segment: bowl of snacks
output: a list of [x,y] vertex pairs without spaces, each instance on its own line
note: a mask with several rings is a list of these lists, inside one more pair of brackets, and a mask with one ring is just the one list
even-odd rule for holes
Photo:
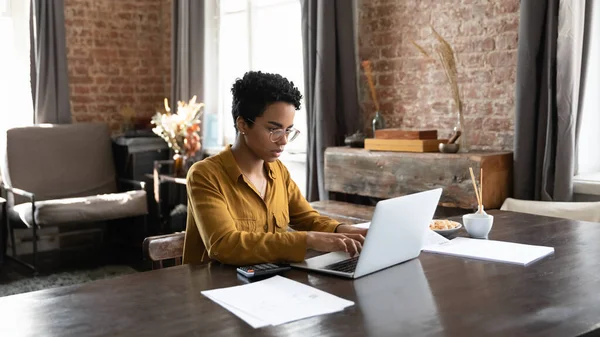
[[462,229],[462,224],[458,222],[445,219],[433,219],[430,223],[429,228],[439,234],[445,236],[449,236],[457,232],[461,227]]

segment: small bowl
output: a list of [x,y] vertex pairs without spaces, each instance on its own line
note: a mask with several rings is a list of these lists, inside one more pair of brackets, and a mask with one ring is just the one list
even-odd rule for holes
[[487,239],[488,235],[492,228],[493,224],[493,216],[488,214],[472,213],[463,215],[463,221],[465,228],[471,237],[476,238],[483,239]]
[[[449,220],[449,221],[455,225],[455,227],[451,229],[447,229],[443,230],[431,229],[435,232],[443,236],[447,237],[454,234],[455,233],[462,228],[462,224],[461,223]],[[439,219],[435,219],[433,220],[437,220]]]
[[446,143],[439,143],[439,151],[443,153],[457,153],[460,147],[458,143],[454,143],[450,144]]

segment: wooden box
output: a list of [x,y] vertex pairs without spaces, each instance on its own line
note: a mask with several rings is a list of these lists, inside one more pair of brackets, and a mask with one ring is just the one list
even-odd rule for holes
[[409,152],[439,152],[439,143],[445,143],[448,141],[444,139],[426,139],[422,140],[416,139],[388,139],[366,138],[364,148],[368,150],[379,151]]
[[391,128],[387,129],[380,129],[375,131],[375,139],[410,139],[414,140],[433,139],[437,139],[438,135],[436,130],[410,130],[396,129]]

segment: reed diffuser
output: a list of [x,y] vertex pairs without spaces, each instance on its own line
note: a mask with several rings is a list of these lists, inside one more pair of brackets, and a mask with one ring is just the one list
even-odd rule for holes
[[478,188],[473,170],[470,166],[469,170],[476,197],[478,202],[478,208],[477,212],[463,215],[463,225],[472,238],[487,239],[493,225],[493,221],[494,217],[484,211],[483,198],[483,169],[480,169],[479,186]]
[[370,93],[376,110],[374,118],[372,120],[372,124],[373,138],[375,138],[375,132],[377,129],[381,129],[385,128],[385,122],[380,112],[380,108],[376,93],[372,76],[372,72],[371,63],[369,60],[366,60],[361,63],[365,73],[369,87]]
[[487,214],[484,209],[483,200],[483,170],[484,169],[480,168],[480,176],[479,189],[477,186],[476,180],[473,171],[472,167],[469,167],[472,182],[475,192],[476,197],[478,202],[478,209],[476,213],[479,214]]

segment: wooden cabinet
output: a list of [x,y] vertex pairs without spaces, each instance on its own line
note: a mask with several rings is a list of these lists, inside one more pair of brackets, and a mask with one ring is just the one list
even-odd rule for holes
[[483,201],[486,209],[497,209],[512,192],[512,178],[513,156],[512,152],[479,152],[448,154],[438,153],[380,152],[348,147],[332,147],[325,150],[325,189],[334,192],[384,199],[422,191],[440,187],[444,189],[439,206],[469,209],[477,209],[477,202],[470,176],[469,167],[472,167],[478,180],[480,168],[483,168]]

